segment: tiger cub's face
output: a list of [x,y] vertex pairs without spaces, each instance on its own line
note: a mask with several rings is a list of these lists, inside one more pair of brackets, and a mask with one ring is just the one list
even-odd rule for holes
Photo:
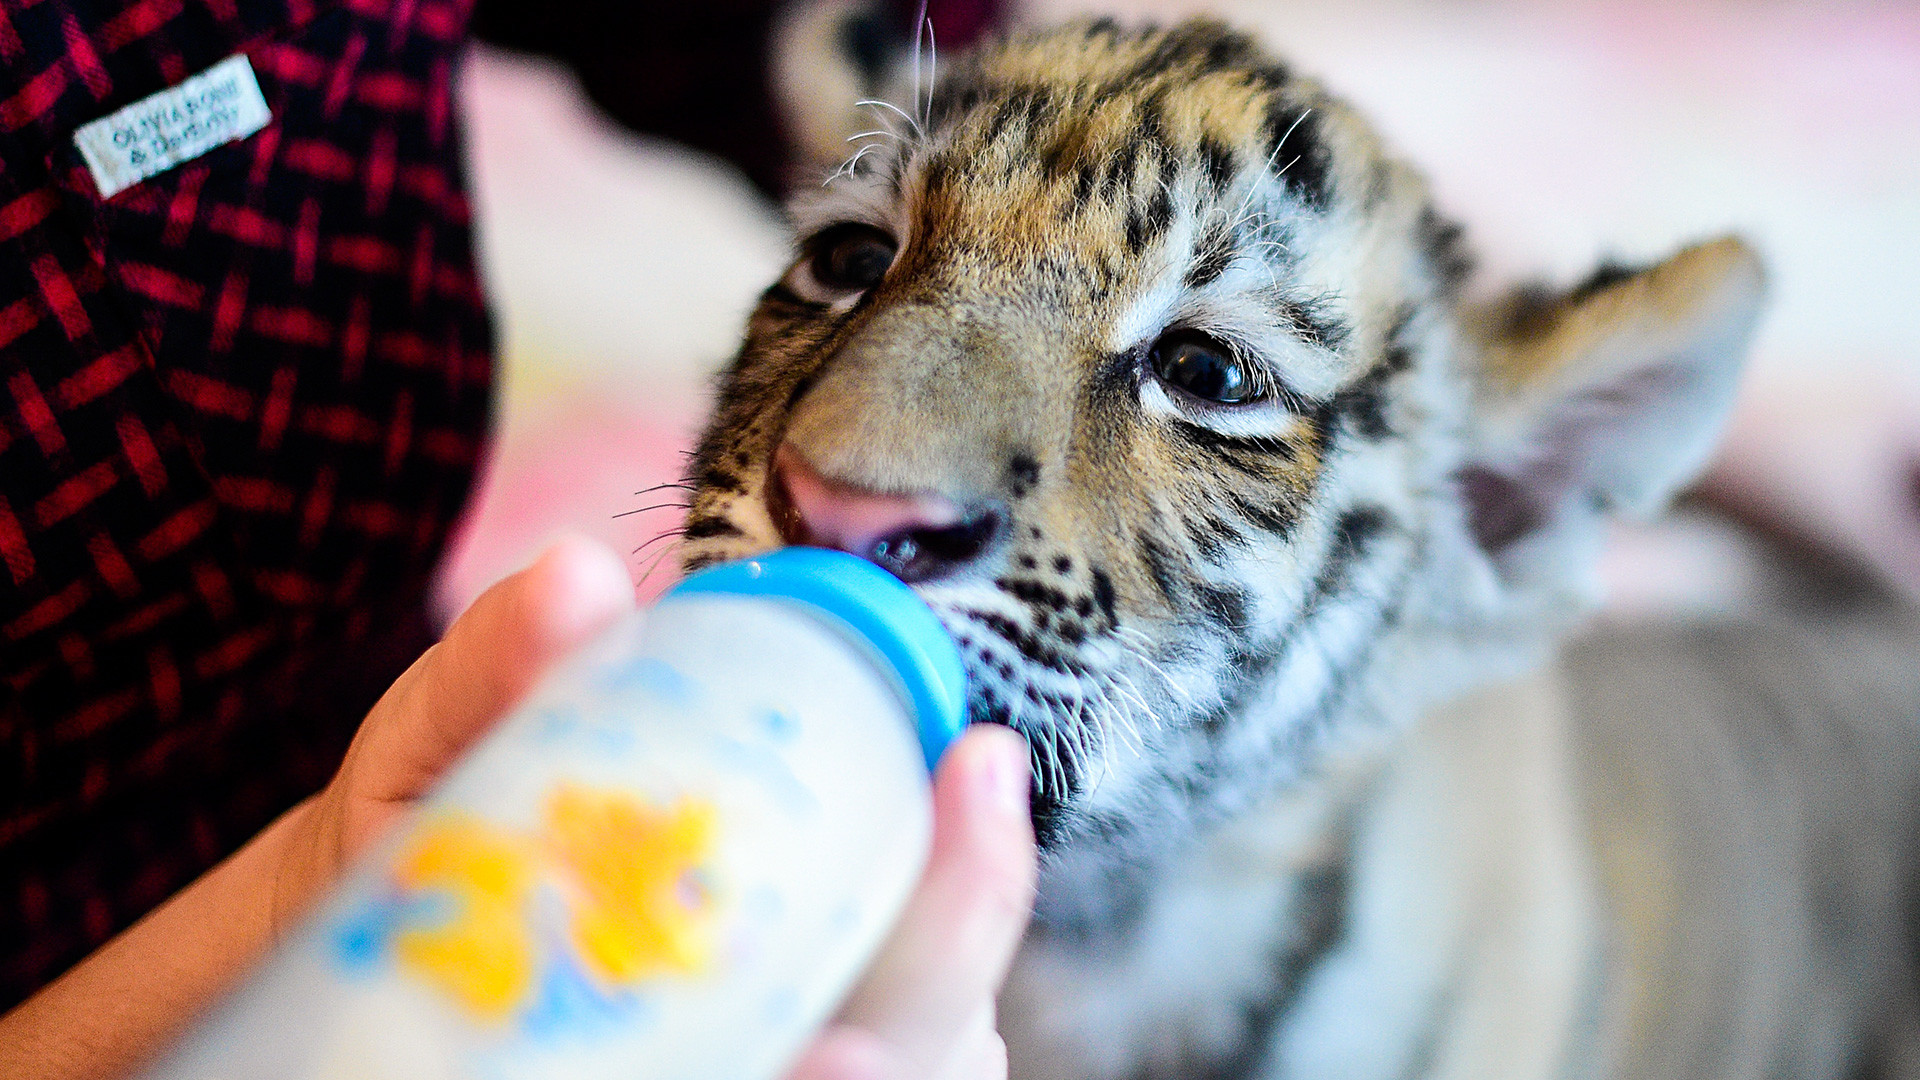
[[945,70],[924,98],[881,108],[856,157],[795,206],[800,253],[786,276],[763,295],[696,458],[682,561],[690,569],[790,542],[838,545],[879,561],[911,583],[953,630],[970,666],[973,720],[1013,725],[1034,746],[1037,820],[1054,855],[1139,853],[1286,785],[1341,747],[1375,742],[1435,695],[1493,673],[1533,647],[1578,594],[1577,554],[1602,508],[1652,501],[1697,462],[1723,397],[1760,285],[1752,256],[1734,240],[1694,249],[1649,272],[1604,274],[1571,293],[1468,303],[1459,234],[1432,210],[1425,187],[1348,108],[1216,23],[1126,32],[1104,21],[1009,40]]

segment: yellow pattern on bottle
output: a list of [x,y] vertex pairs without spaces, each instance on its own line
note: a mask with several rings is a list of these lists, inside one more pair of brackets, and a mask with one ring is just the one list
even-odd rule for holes
[[404,930],[395,938],[395,951],[402,963],[416,970],[478,1016],[502,1020],[527,994],[533,978],[533,943],[525,923],[526,900],[534,884],[536,849],[524,840],[500,833],[478,819],[461,817],[439,820],[419,834],[394,871],[398,885],[407,892],[443,891],[454,905],[452,917],[434,926]]
[[692,875],[710,847],[714,831],[713,808],[684,798],[668,811],[656,811],[622,798],[575,787],[563,787],[551,796],[546,812],[547,842],[582,892],[573,908],[571,931],[575,945],[590,971],[616,986],[665,972],[692,973],[703,967],[706,959],[705,915],[710,904],[703,885]]
[[481,1019],[501,1022],[528,1003],[540,967],[539,945],[561,935],[537,935],[533,926],[540,887],[549,887],[566,910],[565,941],[575,956],[545,958],[547,963],[571,963],[608,989],[627,987],[660,974],[697,974],[708,962],[714,902],[700,873],[716,835],[715,812],[709,804],[685,798],[665,810],[645,805],[625,794],[562,784],[549,795],[538,831],[530,835],[509,831],[469,815],[449,814],[425,822],[395,862],[394,881],[405,895],[435,894],[450,901],[449,909],[400,930],[393,941],[397,960]]

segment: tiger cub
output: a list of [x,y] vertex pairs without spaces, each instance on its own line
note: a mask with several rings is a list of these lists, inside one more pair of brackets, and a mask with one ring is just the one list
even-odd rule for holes
[[929,73],[918,62],[875,74],[894,91],[847,162],[793,203],[798,258],[761,297],[694,462],[682,561],[688,570],[792,542],[837,546],[871,558],[913,585],[951,629],[970,665],[973,721],[1013,726],[1032,744],[1044,869],[1036,919],[1001,1004],[1016,1077],[1835,1077],[1905,1069],[1914,1015],[1904,887],[1919,757],[1911,686],[1854,709],[1846,648],[1810,646],[1788,632],[1684,628],[1554,650],[1594,601],[1594,555],[1609,517],[1654,512],[1696,473],[1716,439],[1766,290],[1760,260],[1736,237],[1700,242],[1644,270],[1604,269],[1573,288],[1490,291],[1474,281],[1461,231],[1433,208],[1426,185],[1341,101],[1215,21],[1133,30],[1102,19],[1009,38]]

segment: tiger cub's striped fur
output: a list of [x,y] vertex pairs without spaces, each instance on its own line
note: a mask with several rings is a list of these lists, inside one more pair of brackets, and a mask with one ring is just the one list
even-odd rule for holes
[[[844,490],[939,497],[968,509],[966,541],[911,576],[963,646],[973,681],[973,719],[1016,727],[1033,745],[1045,866],[1037,922],[1004,1000],[1003,1024],[1018,1077],[1726,1076],[1840,1075],[1884,1028],[1902,942],[1893,909],[1801,912],[1845,924],[1845,949],[1767,912],[1703,960],[1675,936],[1707,896],[1745,895],[1719,879],[1690,894],[1683,821],[1614,804],[1690,805],[1663,769],[1589,711],[1544,657],[1589,602],[1592,556],[1607,514],[1655,509],[1700,466],[1723,416],[1764,288],[1756,256],[1735,238],[1697,245],[1646,271],[1607,270],[1567,292],[1472,293],[1461,234],[1432,207],[1425,184],[1341,101],[1215,22],[1132,31],[1098,20],[980,48],[924,86],[904,74],[853,158],[794,206],[801,256],[760,301],[695,461],[684,561],[690,569],[799,537],[770,471],[777,450]],[[1851,820],[1814,796],[1778,842]],[[1906,805],[1893,796],[1857,828],[1895,836]],[[1887,755],[1912,763],[1909,740],[1885,736]]]

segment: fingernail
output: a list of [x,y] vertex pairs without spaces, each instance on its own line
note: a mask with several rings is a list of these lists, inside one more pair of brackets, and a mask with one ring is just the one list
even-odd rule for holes
[[1023,739],[1002,737],[992,740],[996,744],[989,748],[980,779],[983,792],[995,807],[1006,814],[1025,816],[1029,811],[1029,769],[1026,744]]

